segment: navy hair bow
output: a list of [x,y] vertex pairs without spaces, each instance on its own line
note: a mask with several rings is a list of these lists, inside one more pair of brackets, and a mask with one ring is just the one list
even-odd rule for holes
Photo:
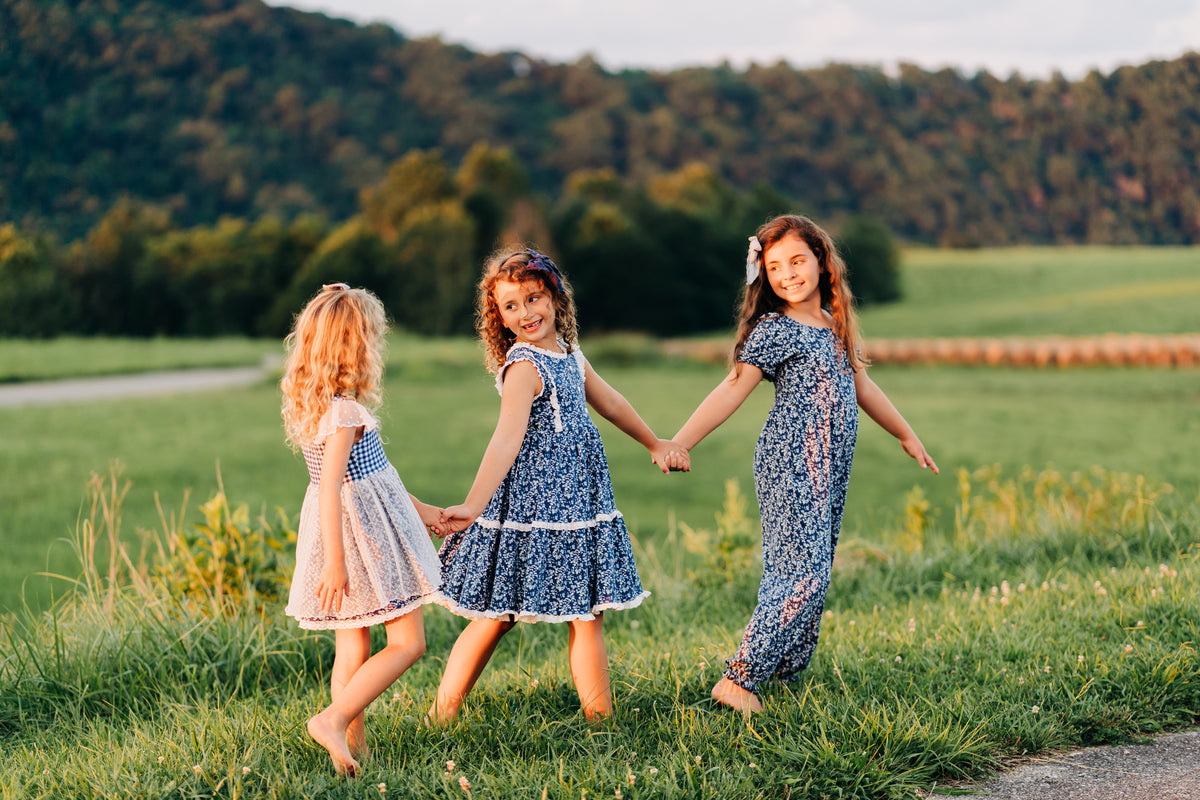
[[546,273],[553,278],[556,288],[561,292],[564,290],[562,280],[561,273],[557,265],[548,257],[532,249],[527,249],[526,252],[530,257],[528,268]]

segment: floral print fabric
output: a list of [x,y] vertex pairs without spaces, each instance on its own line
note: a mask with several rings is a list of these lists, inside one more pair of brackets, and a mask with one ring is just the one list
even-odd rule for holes
[[763,526],[763,574],[755,609],[735,656],[727,661],[726,677],[751,692],[772,675],[789,681],[808,665],[817,642],[822,612],[841,523],[856,438],[858,418],[853,374],[832,330],[805,325],[784,315],[765,314],[747,339],[739,360],[762,369],[764,377],[775,384],[775,400],[756,447],[754,459],[755,485]]
[[513,364],[525,360],[537,368],[543,388],[534,399],[524,440],[512,467],[478,519],[465,530],[447,537],[439,553],[450,610],[467,617],[537,621],[589,620],[605,609],[635,607],[646,597],[638,575],[627,530],[615,505],[603,444],[587,411],[584,387],[584,362],[581,353],[556,353],[518,342],[509,352],[496,384],[501,389],[504,372]]
[[[302,448],[311,479],[302,506],[298,535],[296,565],[285,613],[297,619],[301,629],[357,628],[392,620],[428,602],[442,602],[440,564],[434,547],[399,476],[384,454],[375,419],[365,407],[350,398],[335,397],[319,424],[318,441]],[[343,511],[343,544],[349,587],[338,613],[323,613],[316,592],[324,565],[324,542],[321,534],[318,490],[326,437],[341,427],[365,427],[365,434],[353,445],[341,491]]]

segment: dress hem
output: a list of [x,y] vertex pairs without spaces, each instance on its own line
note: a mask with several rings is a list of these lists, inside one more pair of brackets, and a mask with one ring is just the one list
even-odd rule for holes
[[450,601],[440,589],[416,598],[398,607],[389,607],[376,611],[363,613],[353,618],[344,618],[340,619],[324,617],[319,618],[293,615],[285,609],[285,614],[294,618],[303,630],[327,630],[360,628],[388,622],[405,615],[419,607],[432,603],[449,607]]
[[442,604],[454,614],[471,619],[511,620],[523,623],[585,621],[594,620],[596,613],[611,610],[628,610],[640,605],[651,593],[643,590],[640,594],[628,601],[595,604],[589,612],[558,615],[530,613],[515,610],[497,611],[471,609],[449,598]]

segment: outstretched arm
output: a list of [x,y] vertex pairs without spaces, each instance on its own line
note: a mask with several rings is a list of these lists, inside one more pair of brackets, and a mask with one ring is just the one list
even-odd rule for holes
[[690,471],[690,460],[685,449],[670,440],[658,438],[626,399],[602,379],[585,359],[585,393],[587,402],[602,416],[650,451],[653,461],[664,474],[672,470]]
[[361,428],[349,427],[340,427],[326,438],[318,490],[319,525],[322,539],[323,565],[317,588],[318,598],[323,614],[340,612],[343,598],[349,594],[348,577],[344,555],[343,522],[344,517],[341,492],[351,450]]
[[883,392],[866,373],[866,369],[860,369],[855,372],[855,386],[858,406],[885,430],[897,438],[905,452],[917,460],[922,468],[930,467],[935,474],[940,473],[937,465],[927,452],[912,428]]
[[736,411],[762,379],[762,372],[760,368],[742,363],[740,373],[733,369],[726,377],[701,403],[685,424],[674,436],[674,441],[690,450],[711,432],[718,427]]
[[464,529],[480,514],[511,468],[521,447],[527,428],[533,400],[541,390],[541,379],[534,365],[526,361],[519,361],[509,366],[504,376],[500,415],[493,435],[486,450],[467,498],[462,504],[446,508],[441,517],[442,530],[434,530],[439,535]]

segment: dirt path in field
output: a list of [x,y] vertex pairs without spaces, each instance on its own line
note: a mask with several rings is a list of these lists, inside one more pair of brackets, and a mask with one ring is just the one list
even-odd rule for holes
[[0,408],[36,405],[57,405],[133,397],[158,396],[219,390],[253,385],[262,381],[270,374],[269,365],[210,369],[192,369],[152,372],[136,374],[22,383],[0,385]]
[[1033,758],[984,783],[954,785],[955,790],[991,800],[1200,800],[1200,730],[1161,736],[1149,744],[1112,746],[1088,748],[1061,754]]

